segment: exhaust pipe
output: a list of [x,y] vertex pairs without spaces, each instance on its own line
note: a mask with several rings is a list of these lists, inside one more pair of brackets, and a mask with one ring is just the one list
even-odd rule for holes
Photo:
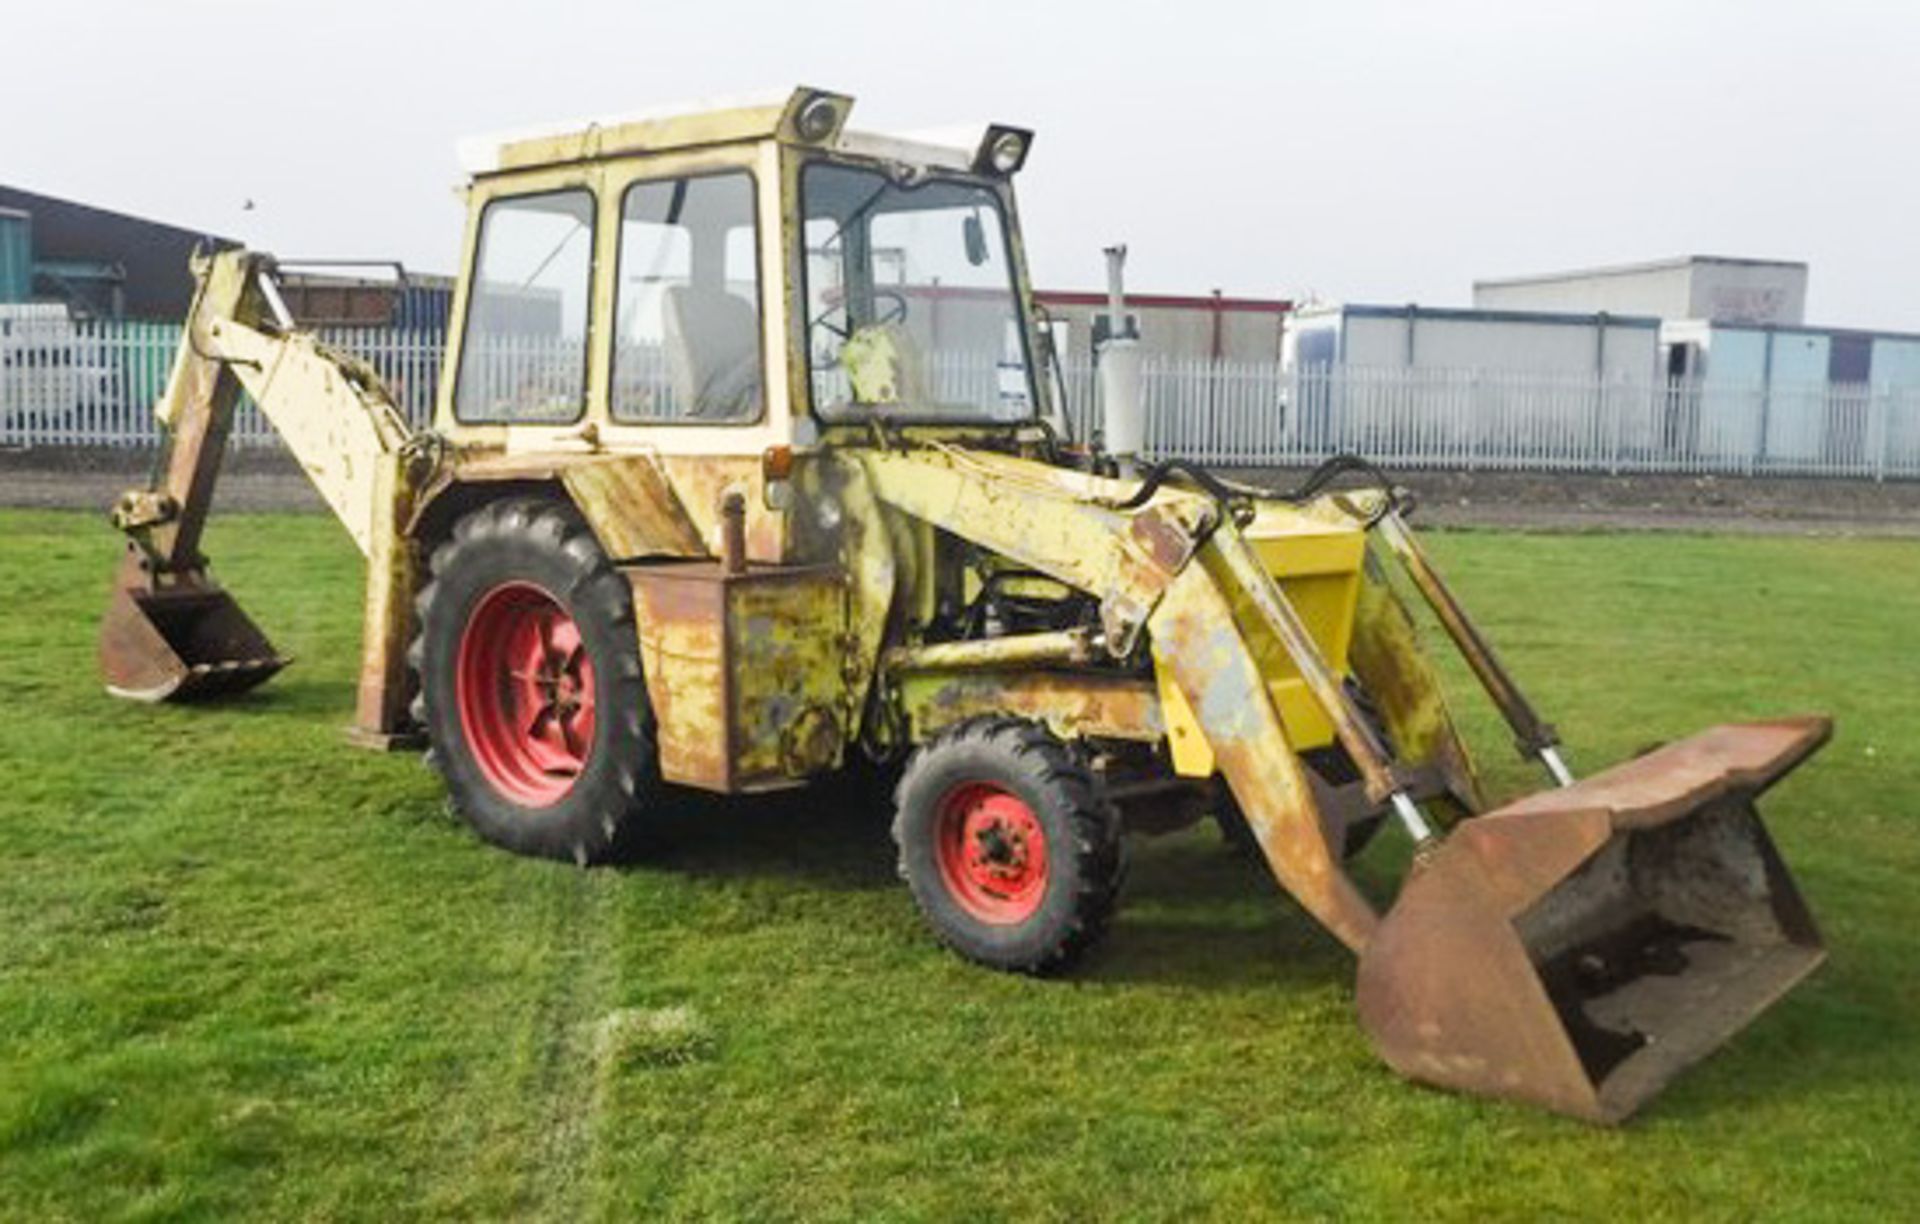
[[1098,351],[1098,369],[1102,411],[1101,443],[1103,452],[1117,463],[1123,473],[1132,471],[1145,443],[1145,422],[1142,392],[1138,330],[1128,324],[1125,307],[1124,268],[1127,252],[1126,245],[1117,245],[1105,248],[1108,278],[1108,332]]

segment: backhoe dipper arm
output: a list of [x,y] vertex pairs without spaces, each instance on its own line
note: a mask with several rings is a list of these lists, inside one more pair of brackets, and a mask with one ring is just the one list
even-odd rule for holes
[[202,569],[204,560],[197,551],[229,435],[241,387],[230,366],[205,354],[205,323],[213,316],[235,317],[250,307],[246,300],[257,292],[247,264],[239,260],[197,256],[194,263],[197,289],[162,397],[155,405],[155,414],[165,430],[161,454],[150,488],[125,492],[113,509],[112,520],[148,558],[148,568],[158,576]]

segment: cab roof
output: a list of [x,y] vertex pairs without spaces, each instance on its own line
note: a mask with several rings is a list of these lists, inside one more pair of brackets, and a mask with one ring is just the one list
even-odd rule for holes
[[974,167],[984,134],[993,128],[984,123],[961,125],[930,132],[887,134],[846,130],[845,122],[854,100],[848,95],[803,86],[787,91],[720,97],[648,108],[623,114],[537,125],[460,140],[457,150],[463,170],[473,178],[557,164],[767,139],[943,169],[964,170]]

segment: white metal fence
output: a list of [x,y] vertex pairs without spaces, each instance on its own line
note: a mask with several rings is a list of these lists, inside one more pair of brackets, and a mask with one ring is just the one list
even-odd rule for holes
[[[1481,370],[1418,370],[1317,366],[1288,372],[1273,364],[1151,359],[1144,363],[1148,450],[1153,454],[1247,467],[1304,465],[1341,451],[1358,452],[1394,468],[1827,475],[1875,478],[1920,478],[1920,388],[1862,384],[1722,385],[1709,381],[1644,384],[1589,377]],[[142,447],[157,440],[150,406],[163,387],[178,340],[177,326],[123,322],[79,323],[39,317],[0,320],[0,446]],[[415,424],[431,420],[444,338],[438,332],[360,329],[323,333],[323,340],[361,356],[377,369]],[[1098,426],[1098,395],[1091,365],[1072,362],[1063,373],[1070,426],[1083,439]],[[236,446],[276,445],[270,427],[248,403],[235,423]]]
[[[1920,477],[1920,387],[1864,384],[1752,385],[1689,381],[1642,383],[1588,376],[1506,371],[1309,366],[1287,372],[1275,364],[1164,360],[1144,362],[1147,451],[1227,466],[1300,466],[1343,452],[1360,453],[1387,467],[1628,473],[1831,475],[1880,479]],[[1089,364],[1065,371],[1069,421],[1076,438],[1099,428],[1097,381]]]
[[[178,325],[123,321],[80,322],[43,318],[0,319],[0,447],[146,447],[158,441],[152,407],[164,388],[179,341]],[[440,332],[391,329],[322,329],[319,339],[367,360],[377,370],[412,423],[423,424],[431,419],[445,337]],[[272,427],[251,403],[243,400],[232,435],[235,446],[278,446]]]

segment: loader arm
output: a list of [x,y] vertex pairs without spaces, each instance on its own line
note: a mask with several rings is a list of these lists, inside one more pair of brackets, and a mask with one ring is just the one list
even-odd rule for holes
[[110,693],[142,700],[191,698],[252,688],[287,663],[210,575],[199,545],[242,390],[259,406],[368,562],[365,641],[356,727],[363,737],[394,736],[403,724],[404,644],[414,561],[399,528],[410,512],[415,481],[409,479],[412,433],[372,369],[294,329],[279,300],[269,258],[243,249],[195,258],[197,291],[164,394],[155,409],[167,437],[154,483],[121,496],[111,517],[130,540],[102,633],[102,663]]

